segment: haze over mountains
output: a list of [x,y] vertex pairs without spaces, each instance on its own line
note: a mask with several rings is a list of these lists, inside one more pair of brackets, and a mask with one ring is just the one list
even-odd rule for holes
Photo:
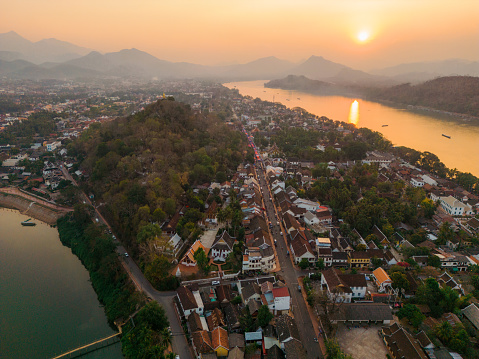
[[129,49],[103,54],[66,42],[54,39],[47,39],[36,42],[31,42],[12,31],[0,35],[0,76],[29,79],[65,79],[111,77],[140,77],[146,79],[159,78],[204,78],[221,81],[271,79],[280,78],[290,75],[301,75],[313,79],[342,85],[379,86],[387,86],[407,82],[417,83],[441,76],[462,75],[479,76],[479,62],[456,59],[442,61],[402,64],[392,67],[375,70],[370,73],[354,69],[344,65],[330,61],[322,57],[313,56],[299,64],[279,59],[273,56],[259,59],[245,64],[222,66],[208,66],[184,62],[172,62],[159,59],[145,52],[135,49]]

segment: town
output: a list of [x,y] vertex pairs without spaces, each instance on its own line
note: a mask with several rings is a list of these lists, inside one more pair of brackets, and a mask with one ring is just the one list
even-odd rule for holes
[[[77,203],[92,204],[94,221],[121,242],[123,233],[110,224],[98,194],[83,184],[93,174],[83,168],[72,143],[91,129],[120,117],[137,113],[153,102],[174,99],[188,104],[194,112],[215,114],[229,127],[247,138],[250,156],[232,172],[217,172],[213,181],[194,186],[181,203],[172,203],[168,211],[147,217],[138,234],[149,233],[139,249],[151,251],[167,261],[168,272],[147,278],[155,288],[176,289],[172,305],[175,313],[168,320],[178,322],[182,332],[171,331],[174,349],[185,339],[192,358],[340,358],[344,354],[356,358],[475,358],[479,328],[479,185],[471,174],[456,174],[446,168],[433,154],[395,147],[379,133],[311,114],[300,108],[289,109],[283,105],[243,96],[218,84],[197,81],[152,83],[145,87],[133,82],[119,84],[77,84],[59,81],[39,86],[36,82],[16,81],[2,84],[2,100],[10,103],[9,112],[0,114],[0,195],[28,196],[64,208],[73,208]],[[140,255],[126,246],[119,257],[132,272]]]

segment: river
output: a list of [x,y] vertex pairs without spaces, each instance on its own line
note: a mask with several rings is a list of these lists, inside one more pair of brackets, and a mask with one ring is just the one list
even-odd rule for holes
[[[41,359],[53,357],[74,348],[113,334],[114,330],[108,326],[106,316],[89,281],[89,274],[80,261],[68,248],[61,244],[57,230],[37,220],[33,221],[38,224],[33,227],[22,226],[20,222],[30,218],[16,211],[0,208],[0,358],[14,359],[19,358]],[[81,357],[87,359],[105,359],[122,358],[121,345],[119,343]]]
[[[421,111],[410,111],[356,98],[337,96],[327,96],[313,95],[297,91],[264,88],[265,81],[248,81],[244,82],[225,83],[225,87],[238,89],[241,95],[247,95],[264,100],[280,102],[290,108],[300,107],[318,116],[325,116],[331,119],[346,122],[353,123],[358,127],[365,127],[380,132],[395,145],[409,147],[421,151],[428,151],[436,154],[447,167],[453,168],[479,176],[479,127],[441,113]],[[449,135],[450,139],[442,136],[442,134]]]

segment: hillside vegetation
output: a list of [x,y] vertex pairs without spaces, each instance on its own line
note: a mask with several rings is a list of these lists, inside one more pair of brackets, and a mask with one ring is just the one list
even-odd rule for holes
[[370,95],[373,99],[385,100],[406,105],[422,106],[440,110],[450,112],[479,116],[479,77],[456,76],[450,77],[441,77],[418,85],[404,84],[377,91],[370,91]]
[[[159,226],[174,215],[179,208],[185,206],[186,212],[179,224],[178,232],[186,240],[193,240],[201,233],[195,223],[202,218],[207,198],[201,193],[192,192],[192,186],[216,181],[224,182],[229,174],[242,162],[247,152],[246,138],[238,131],[229,128],[214,115],[196,114],[186,105],[170,99],[159,101],[146,107],[145,111],[101,125],[93,125],[70,148],[82,160],[81,168],[88,179],[83,183],[87,192],[93,194],[102,212],[113,226],[132,255],[139,258],[147,277],[151,274],[152,279],[159,270],[163,276],[168,272],[168,263],[161,253],[146,248],[148,239],[156,237],[160,233]],[[154,283],[159,290],[174,287],[173,279],[169,277]]]

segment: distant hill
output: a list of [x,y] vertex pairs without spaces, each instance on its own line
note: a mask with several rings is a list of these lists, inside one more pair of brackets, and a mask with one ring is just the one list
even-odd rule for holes
[[331,95],[344,94],[349,90],[342,86],[322,81],[310,79],[304,76],[290,75],[282,79],[272,80],[266,83],[265,83],[264,87],[271,88],[277,88],[287,90],[295,90],[304,92],[309,93],[321,95]]
[[6,33],[0,34],[0,53],[4,53],[1,59],[10,60],[22,59],[36,64],[40,64],[44,62],[62,62],[83,56],[92,50],[85,48],[63,41],[51,38],[52,39],[44,39],[37,42],[30,41],[24,38],[15,32],[11,31]]
[[371,71],[371,73],[378,75],[391,77],[400,82],[404,82],[419,83],[439,77],[452,76],[479,76],[479,62],[460,59],[450,59],[441,61],[425,62],[408,63]]
[[444,111],[465,114],[479,117],[479,78],[467,76],[453,76],[434,79],[418,85],[404,84],[384,89],[371,89],[368,96],[377,100],[385,100],[400,104],[418,106],[422,106]]
[[288,71],[288,74],[295,75],[300,75],[305,76],[311,79],[315,80],[334,77],[339,74],[342,70],[349,69],[347,66],[340,64],[327,60],[321,56],[312,56],[304,62]]

